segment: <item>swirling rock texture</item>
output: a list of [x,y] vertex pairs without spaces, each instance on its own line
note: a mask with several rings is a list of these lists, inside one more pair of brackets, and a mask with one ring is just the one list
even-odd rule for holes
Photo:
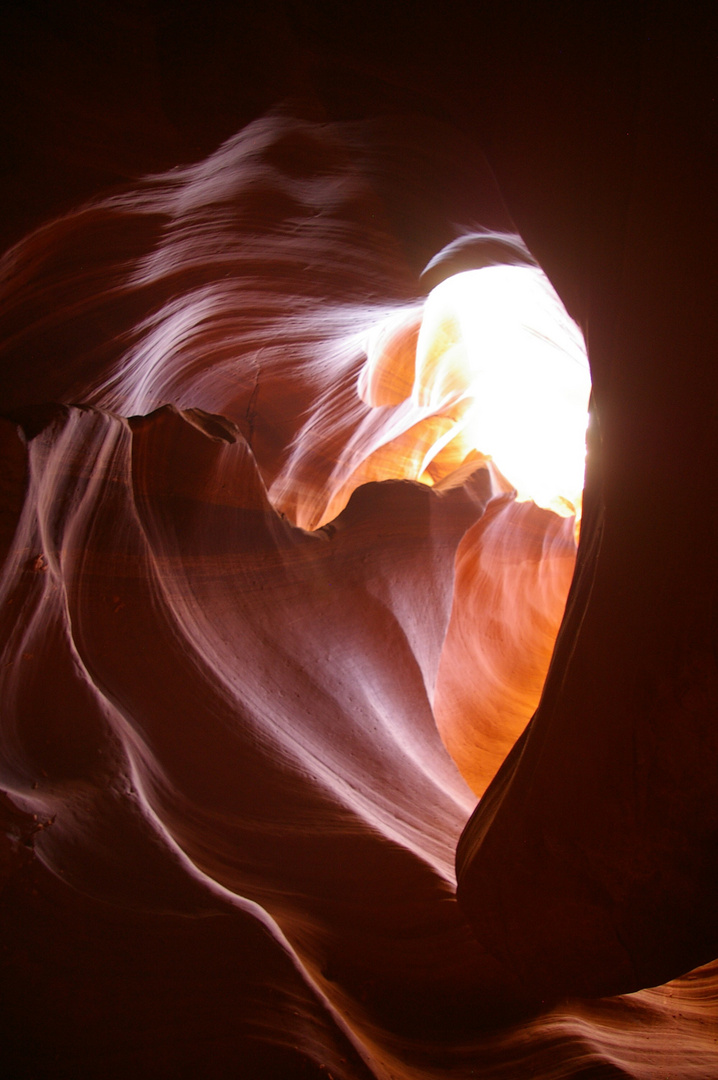
[[[0,341],[2,516],[3,1059],[12,1077],[217,1076],[257,1078],[710,1077],[718,1074],[715,901],[715,547],[709,483],[715,455],[714,153],[711,26],[679,32],[669,10],[627,5],[620,14],[458,8],[449,25],[396,5],[390,13],[282,3],[251,19],[219,4],[200,13],[150,4],[103,10],[90,25],[81,7],[29,9],[8,24],[17,47],[4,72],[15,93],[4,121],[17,156],[4,192],[18,213],[6,222]],[[517,499],[481,456],[449,438],[461,401],[417,393],[416,350],[426,291],[454,271],[500,262],[533,274],[538,259],[586,335],[594,389],[579,552],[571,519]]]

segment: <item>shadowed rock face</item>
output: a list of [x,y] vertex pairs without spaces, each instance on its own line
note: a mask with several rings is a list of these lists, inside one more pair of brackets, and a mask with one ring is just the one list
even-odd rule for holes
[[[273,62],[295,104],[262,116],[277,98],[266,71],[238,103],[197,58],[218,52],[220,73],[239,23],[221,5],[192,25],[155,7],[98,23],[136,45],[131,66],[148,106],[100,101],[110,120],[89,173],[76,148],[88,144],[82,124],[69,135],[68,193],[175,165],[89,202],[18,240],[4,258],[0,335],[2,615],[2,715],[4,1020],[13,1075],[322,1077],[707,1076],[716,1072],[714,968],[675,978],[715,956],[714,524],[705,493],[715,458],[712,245],[708,26],[685,47],[669,19],[540,23],[487,9],[435,30],[416,19],[400,50],[407,12],[390,17],[370,59],[361,50],[368,22],[290,3],[251,29],[259,42],[279,41]],[[439,446],[457,403],[428,408],[412,397],[415,347],[426,289],[455,270],[495,263],[532,263],[517,228],[585,331],[594,376],[593,420],[578,560],[572,521],[513,498],[476,456]],[[35,85],[53,131],[76,109],[98,68],[87,60],[54,105],[38,66]],[[90,55],[69,11],[67,23],[43,23],[42,56]],[[26,225],[61,207],[39,188],[25,200]],[[21,44],[37,27],[31,14],[14,22]],[[223,98],[201,141],[202,111]],[[170,42],[189,58],[184,84]],[[58,158],[51,138],[35,154]]]
[[[605,177],[587,185],[595,224],[563,249],[538,224],[543,195],[520,175],[507,147],[498,152],[516,193],[511,209],[528,243],[530,219],[542,234],[533,249],[584,327],[592,366],[596,430],[587,473],[584,528],[572,592],[540,709],[463,836],[458,855],[459,894],[483,938],[533,985],[603,993],[657,982],[716,953],[714,924],[716,808],[709,778],[716,747],[713,721],[716,706],[714,513],[702,496],[717,434],[704,394],[714,394],[716,317],[710,250],[716,235],[709,180],[716,168],[714,137],[703,121],[714,74],[703,47],[715,39],[712,28],[682,33],[665,17],[640,24],[631,72],[636,92],[624,98],[625,116],[604,105],[602,130],[586,129],[592,153],[613,159],[615,194],[600,191]],[[568,201],[563,221],[574,220],[583,196],[571,197],[578,162],[571,160],[560,188]],[[556,105],[556,116],[571,122],[550,90],[539,109]],[[532,918],[511,897],[530,891]],[[521,86],[533,83],[536,70],[518,76]],[[621,138],[631,143],[630,158],[622,157]],[[555,147],[548,155],[557,165],[562,159]],[[677,88],[671,76],[684,72]]]

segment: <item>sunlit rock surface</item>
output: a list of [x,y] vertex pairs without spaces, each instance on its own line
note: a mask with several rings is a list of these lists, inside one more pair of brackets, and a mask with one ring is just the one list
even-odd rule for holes
[[[457,419],[454,402],[417,400],[414,369],[425,291],[452,271],[528,259],[487,170],[465,139],[437,123],[407,118],[335,125],[274,115],[250,124],[202,160],[100,198],[25,237],[3,259],[1,386],[2,505],[2,893],[4,1054],[16,1077],[223,1076],[433,1080],[438,1077],[711,1077],[718,1072],[714,967],[629,996],[598,1000],[596,994],[642,988],[710,960],[712,713],[712,588],[698,587],[712,554],[704,504],[695,512],[690,463],[668,447],[710,441],[704,416],[707,324],[692,337],[696,384],[644,377],[661,350],[686,342],[687,314],[669,337],[670,313],[640,351],[650,305],[635,282],[666,286],[644,214],[627,257],[636,321],[589,319],[608,312],[618,225],[586,257],[566,193],[576,177],[551,174],[551,155],[531,154],[535,127],[514,123],[512,141],[488,130],[490,158],[515,219],[588,331],[604,448],[593,445],[577,575],[540,711],[473,815],[474,806],[538,703],[576,559],[573,520],[517,499],[479,452],[443,438]],[[665,635],[678,595],[688,596],[680,656]],[[679,288],[706,314],[708,286]],[[704,845],[703,892],[696,885],[696,848]],[[441,203],[441,172],[457,179]],[[461,885],[458,905],[453,861],[458,843]],[[667,207],[668,185],[645,199]],[[512,111],[498,96],[495,125]],[[548,218],[564,246],[547,243]],[[674,725],[696,737],[670,738]]]
[[575,560],[573,518],[563,518],[532,503],[497,498],[465,535],[457,551],[452,614],[441,655],[434,706],[437,725],[448,748],[473,790],[481,796],[538,705],[564,608]]

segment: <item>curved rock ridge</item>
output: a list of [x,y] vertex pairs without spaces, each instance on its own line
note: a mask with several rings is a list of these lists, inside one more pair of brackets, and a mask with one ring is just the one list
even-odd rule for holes
[[[355,391],[371,337],[386,319],[420,317],[422,308],[414,239],[394,235],[395,200],[425,219],[425,232],[451,240],[451,229],[436,216],[436,184],[427,172],[429,137],[443,140],[447,165],[462,156],[461,174],[483,193],[489,217],[504,225],[491,176],[476,152],[449,130],[412,119],[356,124],[310,124],[279,115],[254,122],[202,162],[148,179],[140,190],[97,201],[32,234],[5,255],[0,389],[7,409],[50,400],[88,403],[125,415],[144,414],[166,403],[223,414],[237,423],[250,442],[275,505],[304,528],[317,528],[338,515],[356,486],[371,480],[422,475],[433,447],[453,425],[453,401],[442,411],[400,398],[389,416]],[[438,479],[463,460],[448,456],[432,479]],[[30,350],[37,359],[32,372],[22,360]]]
[[[420,484],[390,482],[361,488],[331,529],[311,534],[290,525],[272,509],[246,442],[218,419],[167,407],[130,421],[92,408],[64,408],[27,442],[26,493],[4,579],[3,786],[25,817],[14,828],[37,858],[30,904],[42,925],[60,915],[82,942],[87,918],[99,936],[78,949],[108,951],[102,933],[128,937],[165,970],[168,956],[153,941],[157,934],[190,953],[190,965],[241,1014],[240,1034],[228,1034],[238,1017],[226,1008],[203,1026],[189,1018],[190,1030],[220,1032],[238,1052],[254,1054],[259,1075],[327,1068],[336,1076],[431,1077],[437,1060],[455,1076],[471,1076],[479,1059],[486,1077],[529,1066],[547,1077],[574,1076],[577,1069],[607,1061],[635,1076],[654,1076],[626,1033],[647,1022],[691,1036],[704,1009],[693,982],[613,1004],[565,1008],[491,1035],[521,1000],[521,990],[475,943],[453,900],[452,849],[474,801],[438,739],[429,704],[452,602],[454,553],[477,526],[507,509],[483,512],[491,489],[484,469],[467,485],[442,494]],[[175,1016],[174,991],[157,975],[156,992]],[[204,958],[230,948],[242,970]],[[50,1030],[56,1044],[80,1054],[70,1035]],[[715,1049],[707,1039],[695,1052],[702,1068]],[[163,1039],[172,1022],[155,1020],[154,1039]],[[508,502],[526,517],[550,513]],[[18,428],[6,423],[3,431],[25,447]],[[109,976],[100,970],[91,973],[101,987]],[[10,912],[22,900],[10,889]],[[114,973],[128,963],[112,956]]]
[[3,786],[38,826],[31,834],[36,858],[68,885],[134,911],[198,917],[239,909],[243,918],[256,914],[299,965],[311,989],[353,1033],[378,1070],[396,1039],[402,1056],[420,1054],[415,1025],[429,1026],[441,1044],[474,1027],[477,1007],[495,1009],[512,988],[474,943],[453,901],[452,850],[474,801],[439,740],[429,701],[451,603],[454,550],[491,495],[487,474],[444,494],[401,481],[363,488],[329,530],[309,534],[287,523],[272,508],[245,440],[219,418],[169,408],[128,420],[91,408],[62,407],[27,443],[26,494],[2,584],[5,616]]
[[[96,201],[30,235],[5,256],[2,317],[2,618],[0,764],[7,843],[3,849],[7,1043],[18,1076],[223,1075],[411,1080],[529,1075],[542,1077],[712,1075],[717,1049],[704,1021],[713,1015],[716,975],[710,968],[668,986],[612,1001],[536,1003],[506,964],[484,948],[455,897],[454,851],[477,798],[529,718],[541,691],[576,557],[572,521],[516,499],[479,454],[456,457],[441,445],[448,418],[436,407],[418,415],[405,405],[422,298],[418,275],[430,256],[452,240],[424,162],[436,127],[411,121],[347,125],[311,124],[276,115],[251,125],[204,162],[149,179],[134,191]],[[489,176],[470,170],[498,249],[516,255]],[[426,214],[434,248],[423,252],[397,209],[400,194]],[[447,267],[472,248],[461,242],[433,265]],[[404,367],[371,362],[372,350],[403,359]],[[28,1016],[45,1017],[28,1050]],[[418,483],[433,446],[431,485]],[[463,157],[459,139],[447,160]]]

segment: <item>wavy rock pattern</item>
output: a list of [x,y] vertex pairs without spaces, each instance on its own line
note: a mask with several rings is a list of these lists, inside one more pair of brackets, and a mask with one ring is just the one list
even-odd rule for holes
[[400,188],[428,144],[427,131],[387,125],[314,125],[273,117],[250,126],[206,161],[147,181],[135,191],[95,202],[29,235],[4,257],[2,376],[6,418],[2,423],[2,781],[8,837],[4,902],[10,1053],[18,1076],[220,1075],[428,1080],[434,1077],[706,1077],[716,1071],[715,972],[709,968],[660,988],[613,1000],[536,1006],[510,970],[480,946],[455,898],[454,850],[477,799],[456,766],[481,791],[534,709],[561,616],[575,557],[572,522],[498,492],[480,461],[471,459],[455,484],[440,483],[458,461],[436,461],[436,489],[414,482],[447,417],[405,404],[406,374],[388,382],[369,346],[410,357],[422,298],[385,208],[389,186]]

